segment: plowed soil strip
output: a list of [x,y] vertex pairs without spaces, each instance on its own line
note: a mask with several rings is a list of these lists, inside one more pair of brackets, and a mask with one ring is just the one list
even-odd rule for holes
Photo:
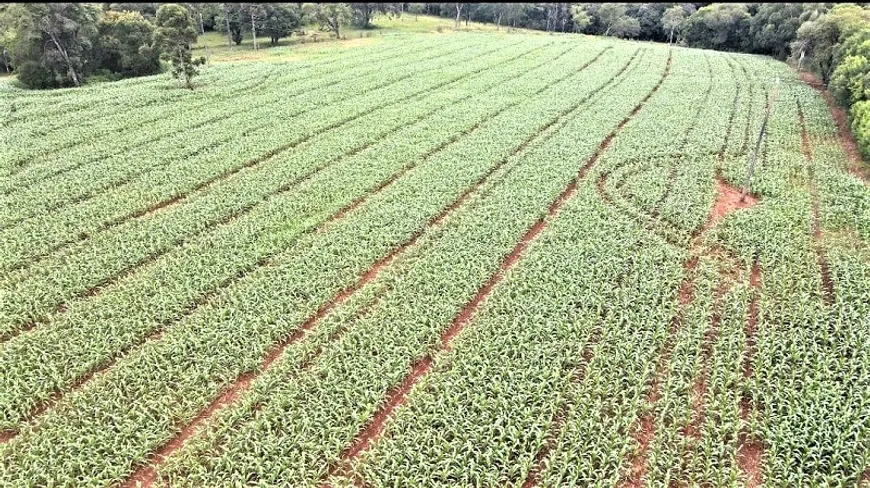
[[[370,269],[357,284],[343,292],[324,310],[318,312],[319,316],[308,320],[280,349],[300,339],[306,330],[311,328],[316,321],[366,283],[372,280],[381,269],[389,264],[396,256],[415,243],[425,229],[439,224],[451,213],[466,202],[471,195],[494,173],[507,162],[507,157],[491,168],[471,187],[464,192],[460,197],[433,219],[407,242]],[[313,229],[303,232],[302,235],[318,231],[331,223],[343,218],[364,201],[388,187],[417,164],[415,163],[404,167],[371,192],[361,197],[331,216],[325,221]],[[240,280],[251,273],[256,269],[270,264],[273,256],[267,256],[260,259],[255,265],[242,270],[234,276],[198,299],[182,313],[181,318],[189,315],[223,289]],[[159,339],[168,323],[164,323],[149,336],[126,349],[102,366],[87,374],[79,381],[74,384],[72,391],[80,389],[97,374],[104,372],[114,366],[119,358],[135,347]],[[543,133],[562,119],[577,110],[589,97],[585,98],[552,120],[539,132],[523,141],[514,151],[514,155],[519,153]],[[483,122],[479,122],[467,130],[452,138],[428,153],[419,160],[424,160],[466,135],[470,134],[479,128]],[[57,392],[52,399],[39,406],[25,422],[31,422],[69,393]],[[0,432],[0,444],[15,437],[19,431]],[[582,66],[578,72],[589,66],[604,53],[606,49]],[[261,366],[268,366],[271,360]],[[538,93],[545,91],[544,87]]]
[[[76,298],[96,296],[106,288],[126,277],[131,275],[153,263],[176,247],[180,246],[191,239],[209,232],[220,226],[225,225],[249,213],[262,203],[273,197],[285,194],[329,168],[343,159],[350,158],[370,148],[409,125],[416,123],[444,108],[438,107],[411,120],[405,125],[399,126],[371,141],[344,154],[336,157],[307,173],[298,177],[293,180],[282,185],[276,190],[265,195],[257,202],[246,205],[223,217],[198,231],[179,238],[165,248],[152,254],[122,271],[107,278],[100,284],[73,296]],[[190,196],[191,192],[173,198],[152,208],[145,214],[132,217],[130,220],[153,214],[159,211],[175,205]],[[397,173],[373,191],[376,192],[404,173]],[[364,201],[363,197],[351,204],[354,208]],[[468,94],[457,102],[459,103],[476,95],[475,94]],[[525,72],[509,77],[506,81],[522,76]],[[55,309],[51,315],[56,315],[59,311]],[[465,135],[470,131],[464,131],[459,135]],[[342,214],[332,218],[342,218]],[[472,130],[477,129],[478,123]],[[455,142],[456,138],[450,141]]]
[[812,150],[807,131],[804,113],[799,103],[798,107],[801,129],[801,138],[802,150],[804,157],[808,164],[808,172],[810,180],[810,190],[812,198],[812,229],[814,245],[817,254],[821,274],[823,294],[823,301],[826,306],[831,306],[834,301],[834,290],[828,262],[822,240],[822,231],[820,222],[819,201],[819,197],[816,182]]
[[378,261],[361,276],[359,280],[349,287],[343,290],[334,298],[322,306],[289,336],[271,349],[256,372],[248,372],[238,379],[222,396],[217,399],[191,423],[184,427],[179,435],[158,451],[155,461],[139,469],[129,480],[125,486],[134,487],[137,481],[148,480],[143,486],[150,486],[156,475],[156,469],[169,456],[183,445],[185,441],[195,434],[203,424],[209,420],[219,410],[232,403],[240,394],[248,389],[253,381],[269,368],[287,347],[297,342],[333,309],[342,303],[358,290],[376,278],[380,271],[391,264],[396,258],[416,243],[419,238],[428,228],[441,222],[444,218],[462,205],[502,164],[495,166],[451,204],[444,209],[406,242]]
[[[681,285],[679,293],[679,309],[672,322],[668,335],[647,400],[647,405],[652,409],[658,401],[660,385],[666,373],[671,353],[674,346],[675,335],[680,326],[685,309],[693,302],[695,291],[692,273],[699,261],[699,256],[702,251],[703,236],[723,216],[734,209],[748,207],[755,203],[755,198],[743,203],[739,202],[739,193],[721,180],[717,178],[717,198],[704,226],[696,231],[693,237],[689,258],[684,265],[686,272],[686,278]],[[650,445],[654,437],[656,428],[654,415],[651,410],[641,418],[635,430],[634,438],[640,447],[637,454],[632,457],[628,479],[622,486],[635,488],[643,486],[648,463],[647,458]],[[712,351],[712,345],[720,318],[719,314],[715,311],[710,328],[705,336],[702,358],[702,371],[693,390],[695,396],[693,424],[689,426],[685,434],[692,437],[697,437],[697,427],[702,420],[703,408],[703,397],[706,391],[706,372]],[[720,288],[716,300],[717,304],[725,290]]]
[[[740,411],[744,426],[739,435],[738,444],[737,460],[741,471],[746,478],[746,486],[750,488],[760,487],[762,483],[763,465],[762,466],[763,448],[762,444],[752,437],[748,431],[748,424],[752,407],[748,397],[741,398]],[[752,266],[750,277],[750,287],[752,292],[745,331],[746,341],[746,352],[743,371],[744,379],[746,382],[752,377],[754,356],[756,351],[756,339],[759,314],[758,305],[761,271],[757,260]]]
[[[281,153],[292,149],[307,141],[319,133],[329,131],[356,120],[375,110],[398,104],[420,94],[414,93],[381,104],[364,113],[349,117],[328,125],[315,134],[311,134],[291,143],[281,145],[245,162],[241,165],[202,181],[184,193],[160,201],[145,208],[131,212],[101,224],[93,232],[79,232],[71,239],[50,247],[47,251],[31,256],[9,269],[14,270],[25,266],[69,246],[88,239],[95,232],[120,225],[128,221],[155,213],[177,205],[193,194],[211,187],[232,177],[243,170],[255,167]],[[96,197],[105,192],[131,182],[130,177],[98,193],[63,205],[80,203]],[[478,73],[487,68],[482,68],[430,88],[426,91],[436,90]],[[506,61],[506,63],[545,47],[539,46]],[[371,88],[374,90],[400,82],[413,75],[408,75],[379,87]],[[598,55],[583,66],[580,71],[599,58],[609,48],[604,48]],[[561,58],[567,51],[556,58]]]
[[637,453],[630,458],[630,466],[627,480],[619,486],[630,488],[639,488],[644,486],[644,480],[648,467],[648,456],[649,448],[655,436],[656,424],[653,410],[660,397],[660,384],[664,380],[674,345],[676,333],[680,327],[684,311],[694,299],[694,283],[692,273],[698,262],[697,256],[693,256],[684,263],[686,277],[681,284],[679,295],[679,308],[670,325],[668,332],[668,336],[657,365],[655,375],[646,402],[649,410],[639,421],[634,430],[633,436],[639,447]]
[[574,194],[578,184],[597,161],[621,128],[634,116],[639,112],[643,105],[659,88],[668,74],[671,60],[669,56],[666,69],[660,81],[635,108],[600,144],[596,151],[578,172],[577,177],[571,181],[550,205],[546,215],[530,227],[513,249],[503,260],[498,270],[478,291],[440,336],[440,346],[436,352],[428,354],[411,367],[411,371],[397,388],[387,393],[385,402],[354,442],[341,456],[342,464],[331,470],[325,478],[332,476],[340,469],[347,470],[356,458],[379,438],[394,411],[405,402],[408,393],[431,369],[435,356],[449,350],[453,339],[458,335],[471,320],[481,304],[491,293],[493,289],[516,264],[527,248]]
[[695,440],[700,440],[704,416],[704,402],[707,392],[707,384],[710,371],[714,345],[718,334],[718,328],[721,321],[721,299],[727,291],[729,286],[724,277],[723,272],[722,281],[718,287],[714,301],[714,308],[709,327],[704,336],[701,353],[701,368],[692,390],[694,396],[692,421],[686,428],[685,435]]

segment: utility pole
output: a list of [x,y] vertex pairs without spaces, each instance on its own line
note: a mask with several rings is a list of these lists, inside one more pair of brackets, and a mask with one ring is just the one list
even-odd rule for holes
[[768,121],[777,97],[779,82],[779,78],[776,77],[773,88],[769,96],[762,124],[753,150],[750,154],[750,158],[740,202],[744,202],[749,190],[750,185],[758,157],[758,153],[766,133]]

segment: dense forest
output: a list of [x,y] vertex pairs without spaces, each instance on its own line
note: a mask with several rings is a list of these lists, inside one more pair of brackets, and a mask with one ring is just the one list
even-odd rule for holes
[[[849,109],[853,129],[866,156],[870,151],[870,12],[865,4],[803,3],[764,4],[760,3],[613,3],[609,4],[547,3],[182,3],[180,9],[164,12],[163,27],[158,14],[160,3],[46,4],[0,4],[0,59],[6,72],[15,72],[19,83],[30,88],[50,88],[82,85],[87,78],[114,79],[158,73],[166,68],[160,58],[171,61],[174,73],[189,81],[201,60],[193,58],[189,51],[197,36],[211,30],[225,33],[229,45],[240,44],[244,38],[263,39],[273,46],[305,26],[314,25],[340,39],[343,27],[375,28],[371,20],[378,15],[394,16],[426,14],[452,18],[457,29],[471,21],[495,24],[498,29],[526,28],[554,32],[572,32],[669,43],[691,47],[769,55],[816,74],[829,89],[839,104]],[[167,38],[164,28],[171,23],[176,34]]]

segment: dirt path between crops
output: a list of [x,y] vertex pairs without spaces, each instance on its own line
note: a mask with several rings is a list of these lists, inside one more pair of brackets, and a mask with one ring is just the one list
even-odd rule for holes
[[804,71],[799,72],[801,80],[811,86],[822,95],[829,109],[838,129],[839,138],[840,142],[850,161],[850,171],[856,176],[860,178],[870,187],[870,169],[864,162],[859,149],[849,126],[848,117],[845,110],[837,105],[830,93],[827,91],[823,83],[814,74]]
[[[703,237],[728,213],[753,206],[758,202],[757,198],[747,195],[745,200],[741,201],[741,193],[717,176],[716,183],[717,197],[704,226],[694,234],[690,250],[690,256],[684,264],[686,277],[681,284],[678,297],[679,308],[670,325],[667,336],[646,401],[648,411],[639,420],[635,428],[633,436],[639,447],[637,452],[630,459],[630,466],[627,479],[620,485],[627,488],[639,488],[643,486],[648,468],[650,446],[654,439],[656,430],[654,410],[661,394],[660,389],[667,372],[676,334],[681,325],[684,313],[694,300],[695,294],[694,271],[703,252]],[[700,425],[703,405],[702,401],[707,382],[703,372],[693,389],[696,395],[694,419]],[[705,336],[706,344],[712,342],[716,332],[717,320],[714,315],[713,323]],[[697,430],[691,425],[686,433],[694,437]],[[710,343],[705,345],[705,352],[710,353],[707,349],[713,347]],[[719,293],[724,293],[725,289],[720,289]]]
[[[752,408],[751,400],[743,395],[740,406],[740,414],[743,424],[738,439],[738,446],[737,459],[740,470],[746,478],[746,487],[751,488],[761,487],[763,483],[763,444],[748,431]],[[759,317],[759,304],[761,272],[759,263],[755,261],[752,266],[750,276],[750,287],[752,295],[750,301],[745,330],[746,344],[743,373],[744,381],[749,381],[753,374],[753,362],[757,347],[757,332]]]
[[[387,267],[399,256],[416,243],[428,228],[439,224],[450,214],[454,212],[466,202],[470,196],[482,186],[496,170],[508,162],[506,157],[491,168],[453,202],[431,219],[407,241],[376,262],[352,285],[344,289],[334,298],[322,306],[285,340],[273,347],[264,359],[257,371],[245,373],[218,398],[196,417],[194,421],[183,428],[179,434],[159,450],[155,461],[139,469],[124,486],[131,488],[137,486],[137,482],[143,482],[142,487],[151,486],[156,477],[156,469],[164,462],[166,458],[183,446],[185,442],[197,432],[201,426],[214,417],[218,411],[234,403],[239,396],[250,388],[252,382],[269,369],[286,348],[300,340],[320,322],[327,314],[345,301],[358,290],[375,279],[382,270]],[[347,215],[347,209],[338,212],[328,222],[333,222]],[[382,190],[390,185],[380,185],[378,191]]]
[[803,155],[807,163],[810,189],[812,200],[812,234],[813,242],[818,258],[822,281],[823,301],[828,307],[834,303],[834,289],[827,257],[823,244],[820,214],[820,199],[816,183],[814,158],[806,126],[805,114],[799,103],[798,110],[801,132],[801,143]]
[[[357,282],[340,292],[336,297],[325,304],[312,316],[303,323],[290,337],[274,347],[268,354],[257,371],[245,373],[191,423],[183,428],[178,435],[158,451],[157,461],[140,467],[129,479],[125,487],[132,487],[145,480],[144,486],[151,486],[156,476],[156,470],[168,456],[179,449],[199,428],[219,411],[235,401],[240,394],[250,388],[252,381],[261,375],[288,346],[298,341],[320,321],[323,317],[372,280],[397,257],[414,245],[427,229],[439,224],[448,216],[464,204],[497,170],[505,165],[510,158],[506,157],[491,167],[454,201],[431,219],[406,242],[372,265]],[[513,155],[520,153],[534,140],[552,126],[576,110],[587,99],[582,100],[553,119],[540,130],[525,140],[513,150]],[[413,165],[408,165],[371,192],[360,198],[362,200],[382,191],[390,186]],[[324,226],[342,219],[360,205],[361,201],[356,201],[337,212],[324,222]],[[431,366],[431,357],[427,357],[416,366],[415,369],[421,377]],[[445,344],[460,330],[452,331],[448,328],[447,335],[441,337]],[[407,391],[400,387],[394,394],[400,403]],[[543,219],[529,231],[539,232],[543,226]],[[466,135],[480,127],[479,123],[461,135]],[[376,417],[372,425],[377,426],[378,421]],[[577,187],[574,181],[571,192]],[[592,63],[594,59],[586,64],[583,68]],[[414,386],[415,379],[408,387]],[[358,451],[365,447],[366,443]]]

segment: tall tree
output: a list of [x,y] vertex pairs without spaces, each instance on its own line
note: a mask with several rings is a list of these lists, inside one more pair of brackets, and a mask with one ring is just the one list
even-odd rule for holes
[[609,3],[605,4],[586,4],[585,7],[587,13],[590,18],[590,23],[593,27],[593,32],[607,36],[624,37],[636,37],[640,32],[640,24],[638,20],[628,15],[627,14],[627,5],[620,3]]
[[346,3],[333,3],[325,4],[321,3],[315,5],[314,12],[314,18],[320,25],[323,30],[335,33],[337,38],[341,38],[341,28],[352,20],[353,14],[351,7]]
[[755,52],[772,55],[780,59],[785,59],[789,53],[789,45],[796,37],[798,29],[802,23],[801,19],[805,9],[804,4],[796,3],[772,3],[760,5],[749,21],[749,32],[752,42],[752,48]]
[[457,30],[460,28],[461,16],[464,8],[468,5],[465,3],[443,3],[439,5],[442,12],[451,12],[454,17],[454,29]]
[[[15,64],[29,63],[32,67],[45,73],[44,80],[47,86],[58,86],[69,85],[80,86],[83,82],[87,61],[97,35],[97,24],[100,12],[99,8],[93,4],[59,3],[34,3],[32,4],[11,4],[6,14],[10,20],[7,28],[14,32],[15,43],[12,55]],[[54,83],[48,80],[54,77]]]
[[819,74],[825,83],[829,82],[834,70],[844,57],[843,43],[850,37],[864,28],[870,21],[870,12],[855,4],[838,4],[830,10],[827,14],[819,15],[816,20],[805,21],[798,30],[796,39],[792,44],[792,57],[800,61],[801,55],[805,55],[807,59],[805,66]]
[[392,12],[394,4],[372,2],[370,3],[351,3],[349,4],[353,11],[353,20],[356,25],[363,28],[372,28],[371,20],[377,12],[384,13]]
[[140,76],[160,72],[159,51],[152,46],[154,27],[152,23],[145,19],[141,13],[134,11],[108,11],[103,13],[99,23],[99,36],[95,50],[95,59],[97,67],[125,76]]
[[688,18],[683,29],[685,40],[691,45],[697,47],[733,51],[746,50],[751,44],[749,40],[749,21],[751,16],[745,4],[711,4],[698,10]]
[[197,41],[197,30],[195,22],[188,9],[178,4],[163,4],[158,8],[156,16],[156,27],[154,35],[155,45],[160,48],[164,56],[172,63],[172,75],[183,82],[188,89],[193,89],[192,78],[198,74],[198,66],[205,62],[204,58],[192,59],[191,44]]
[[582,5],[576,4],[571,6],[571,12],[572,20],[575,32],[584,32],[590,24],[591,20],[588,14]]
[[661,19],[662,28],[665,33],[667,33],[669,44],[673,43],[673,37],[675,33],[678,33],[684,23],[686,15],[684,9],[680,6],[674,6],[667,9],[664,13]]
[[246,5],[241,3],[223,3],[222,8],[216,20],[219,29],[226,33],[228,37],[228,42],[231,47],[233,44],[240,45],[243,38],[243,32],[250,23],[250,18],[248,9]]
[[265,14],[260,26],[260,30],[264,35],[269,37],[272,46],[276,45],[281,38],[290,36],[294,30],[298,28],[301,24],[301,13],[299,8],[296,4],[274,3],[263,4]]

